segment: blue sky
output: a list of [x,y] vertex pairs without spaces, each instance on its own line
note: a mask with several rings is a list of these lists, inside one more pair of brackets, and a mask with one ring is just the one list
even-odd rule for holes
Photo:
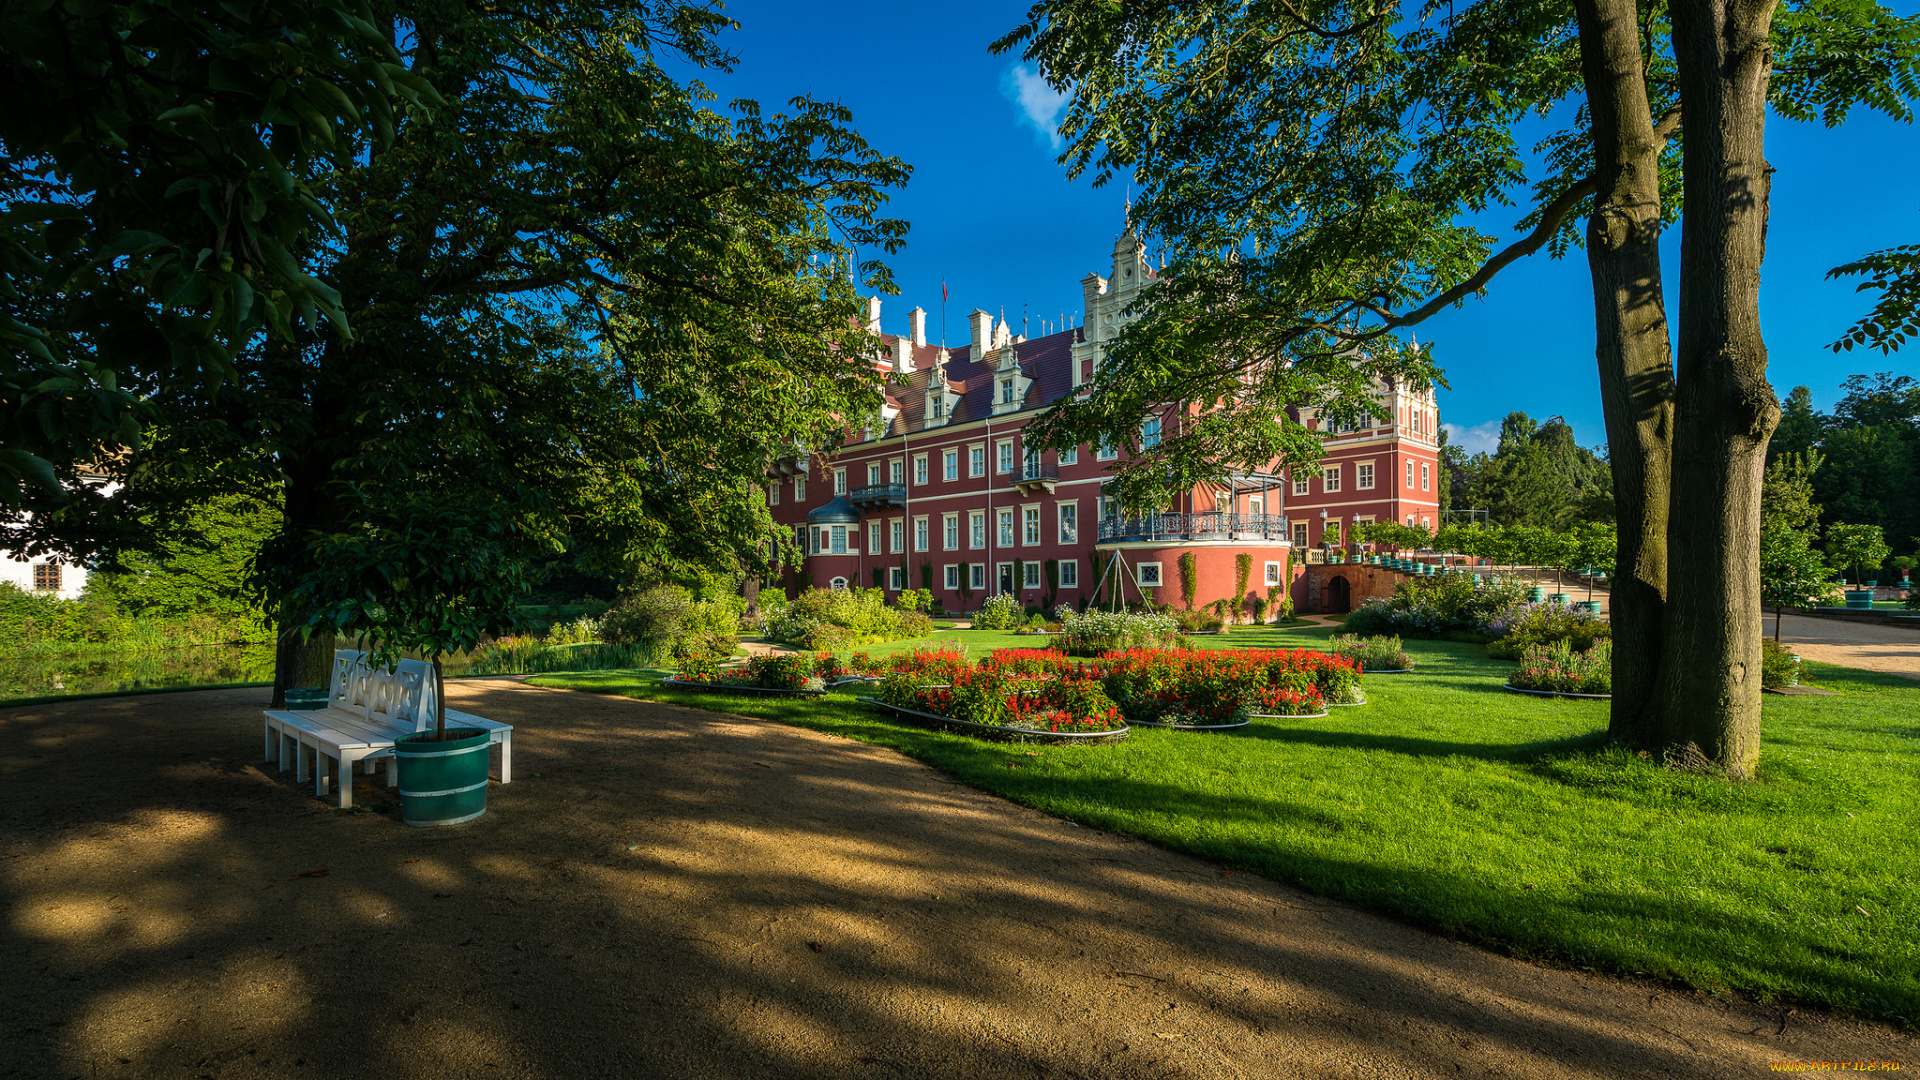
[[[1066,180],[1051,127],[1058,105],[1017,56],[989,56],[987,43],[1017,24],[1029,5],[999,0],[923,5],[735,0],[727,10],[742,26],[725,40],[740,61],[734,73],[701,76],[723,99],[754,97],[769,109],[801,93],[849,106],[857,129],[880,151],[906,159],[915,175],[888,211],[913,223],[906,247],[890,259],[902,295],[884,298],[883,330],[902,333],[914,305],[929,311],[929,336],[940,335],[942,280],[948,285],[947,339],[965,341],[967,313],[978,307],[1006,315],[1018,333],[1024,311],[1033,336],[1065,314],[1077,322],[1082,276],[1107,272],[1128,189]],[[1794,385],[1809,385],[1819,408],[1831,407],[1843,379],[1856,372],[1920,372],[1920,355],[1828,352],[1825,347],[1870,306],[1851,281],[1825,282],[1826,270],[1877,248],[1920,241],[1920,129],[1862,112],[1839,130],[1775,120],[1768,129],[1768,157],[1777,170],[1761,302],[1774,384],[1782,397]],[[1470,449],[1483,449],[1502,416],[1518,408],[1538,418],[1563,415],[1586,445],[1606,441],[1597,395],[1591,296],[1584,259],[1579,252],[1556,263],[1539,254],[1507,268],[1485,295],[1418,327],[1419,340],[1431,342],[1452,386],[1439,397],[1443,418]],[[1678,270],[1678,228],[1665,242],[1670,305]],[[1512,236],[1490,220],[1482,228]]]

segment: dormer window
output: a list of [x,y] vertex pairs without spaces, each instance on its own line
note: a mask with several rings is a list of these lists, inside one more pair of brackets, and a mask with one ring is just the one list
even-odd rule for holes
[[944,399],[940,396],[934,396],[929,399],[931,414],[932,416],[937,418],[943,416],[944,412]]
[[1014,384],[1012,379],[1007,379],[1001,381],[1001,397],[1000,399],[1003,404],[1011,404],[1014,400]]

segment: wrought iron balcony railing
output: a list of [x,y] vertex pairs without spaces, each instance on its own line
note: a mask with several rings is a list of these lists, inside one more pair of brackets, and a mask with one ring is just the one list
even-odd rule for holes
[[881,483],[868,485],[853,489],[847,498],[852,504],[863,509],[903,504],[906,498],[906,485],[902,483]]
[[1099,542],[1138,542],[1241,539],[1284,540],[1288,538],[1287,520],[1282,516],[1263,514],[1240,514],[1222,511],[1213,511],[1191,514],[1165,513],[1129,518],[1109,517],[1100,521],[1098,535]]

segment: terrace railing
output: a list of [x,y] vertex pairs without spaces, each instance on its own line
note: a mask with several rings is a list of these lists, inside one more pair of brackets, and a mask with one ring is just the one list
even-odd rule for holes
[[1192,514],[1164,513],[1125,518],[1109,517],[1100,521],[1098,535],[1099,542],[1136,542],[1256,539],[1261,540],[1287,540],[1288,524],[1283,516],[1263,514],[1241,514],[1223,511],[1212,511]]

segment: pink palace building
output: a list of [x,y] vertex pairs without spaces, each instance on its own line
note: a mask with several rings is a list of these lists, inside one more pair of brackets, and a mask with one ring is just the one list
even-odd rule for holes
[[[1283,586],[1305,607],[1298,574],[1329,545],[1339,545],[1352,525],[1387,519],[1438,526],[1437,408],[1431,391],[1383,385],[1376,392],[1390,420],[1354,429],[1329,430],[1321,476],[1296,478],[1275,470],[1235,473],[1224,484],[1196,486],[1163,513],[1126,517],[1103,494],[1103,484],[1124,453],[1095,445],[1045,452],[1024,442],[1023,429],[1045,409],[1090,381],[1130,302],[1156,278],[1131,227],[1115,243],[1111,276],[1084,278],[1085,324],[1028,341],[981,309],[970,314],[970,344],[949,349],[927,343],[925,311],[911,312],[906,335],[881,334],[891,352],[875,364],[896,375],[880,415],[832,455],[783,459],[771,471],[768,493],[775,521],[794,531],[805,558],[783,576],[789,596],[804,586],[929,588],[948,611],[974,611],[992,593],[1014,592],[1028,607],[1144,599],[1180,604],[1179,560],[1189,550],[1196,555],[1196,605],[1233,596],[1240,553],[1253,558],[1246,592],[1266,596],[1270,586]],[[1183,415],[1177,406],[1141,418],[1140,443],[1149,447]],[[880,332],[880,300],[869,300],[869,327]],[[1321,423],[1311,408],[1292,413],[1310,427]]]

